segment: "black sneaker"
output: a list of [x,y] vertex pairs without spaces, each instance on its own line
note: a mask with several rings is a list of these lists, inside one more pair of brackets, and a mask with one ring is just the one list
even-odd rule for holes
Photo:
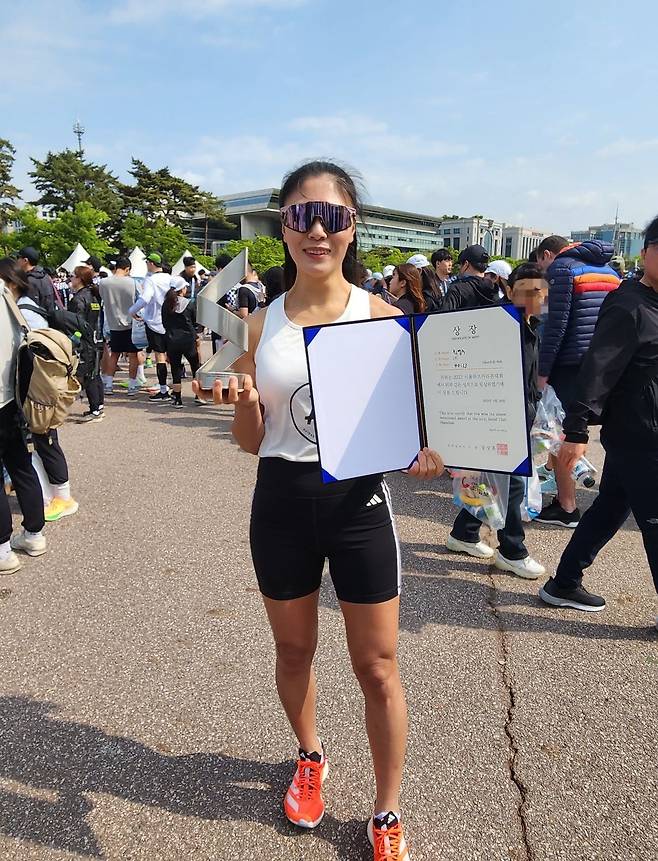
[[104,412],[101,410],[91,411],[91,410],[83,413],[81,417],[79,418],[79,422],[84,423],[96,422],[101,421],[104,417]]
[[174,409],[182,409],[183,407],[183,403],[181,398],[177,398],[175,396],[172,400],[172,405]]
[[169,403],[171,399],[171,396],[169,392],[164,393],[159,391],[155,394],[149,396],[148,399],[150,402]]
[[556,497],[548,506],[544,507],[539,515],[535,518],[536,522],[573,529],[577,527],[581,516],[578,507],[572,512],[566,512],[561,505]]
[[597,612],[605,609],[606,603],[604,598],[591,593],[581,585],[574,588],[563,588],[556,584],[554,578],[550,578],[539,591],[539,597],[545,603],[552,606],[570,608],[588,612]]

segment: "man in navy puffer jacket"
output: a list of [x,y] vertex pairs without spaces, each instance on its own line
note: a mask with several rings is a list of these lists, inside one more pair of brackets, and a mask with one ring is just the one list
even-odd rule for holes
[[[551,236],[542,241],[536,252],[538,264],[545,270],[549,286],[548,312],[542,332],[539,359],[540,388],[549,381],[568,413],[574,397],[574,388],[578,370],[591,341],[601,305],[608,294],[619,286],[619,277],[609,264],[614,252],[613,244],[597,240],[571,244],[563,237]],[[549,506],[544,508],[537,520],[541,522],[575,528],[581,516],[576,506],[575,483],[570,474],[556,461],[555,474],[559,494]]]

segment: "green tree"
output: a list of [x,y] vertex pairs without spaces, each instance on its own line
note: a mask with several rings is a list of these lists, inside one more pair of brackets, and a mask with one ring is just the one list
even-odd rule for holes
[[284,262],[284,251],[283,242],[278,238],[266,236],[258,236],[254,239],[246,240],[233,240],[225,246],[224,251],[234,258],[244,247],[248,248],[249,261],[260,275],[272,266],[282,266]]
[[234,226],[225,219],[223,204],[219,199],[210,193],[201,191],[198,187],[172,174],[167,166],[153,171],[141,160],[133,158],[130,173],[136,183],[122,186],[124,207],[125,211],[143,216],[149,224],[161,221],[183,228],[191,215],[204,215],[207,226],[211,221],[221,227],[230,228]]
[[17,212],[15,202],[20,195],[20,190],[12,182],[12,174],[15,157],[15,149],[9,141],[5,139],[0,139],[0,227],[5,225],[14,218]]
[[200,191],[199,193],[195,210],[195,214],[203,217],[204,221],[204,231],[203,254],[208,256],[209,246],[209,230],[210,226],[223,229],[232,229],[235,225],[226,219],[223,202],[217,197],[209,192]]
[[389,265],[398,265],[404,263],[414,252],[404,252],[397,248],[393,247],[377,247],[359,254],[360,259],[364,266],[374,272],[382,272],[384,266]]
[[79,203],[88,203],[93,209],[105,212],[108,216],[103,223],[108,228],[104,231],[108,237],[115,228],[115,224],[123,205],[121,190],[121,184],[116,176],[109,171],[105,165],[98,165],[86,160],[73,150],[68,149],[57,153],[49,152],[43,162],[31,158],[35,169],[29,174],[41,196],[34,203],[52,207],[56,213],[73,212]]
[[113,249],[109,242],[99,235],[98,230],[107,220],[107,214],[85,202],[77,204],[73,211],[65,211],[57,219],[47,220],[38,218],[36,208],[29,206],[24,207],[20,212],[21,229],[6,236],[8,247],[15,250],[28,245],[37,248],[42,256],[42,262],[53,267],[59,266],[70,254],[79,241],[89,253],[106,260]]
[[151,223],[143,214],[131,213],[125,217],[120,234],[120,245],[129,251],[138,246],[148,253],[153,252],[161,253],[167,261],[173,264],[182,255],[185,250],[189,250],[196,257],[201,251],[195,246],[190,244],[183,230],[177,225],[168,224],[164,219],[160,218]]

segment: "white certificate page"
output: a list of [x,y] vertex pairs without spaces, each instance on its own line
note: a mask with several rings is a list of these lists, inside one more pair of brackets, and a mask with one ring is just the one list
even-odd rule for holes
[[320,463],[324,481],[341,480],[409,467],[420,450],[420,435],[409,318],[394,317],[367,321],[334,325],[304,330]]
[[526,414],[520,320],[513,305],[429,315],[426,319],[418,318],[417,336],[420,370],[428,446],[438,452],[448,466],[528,475],[530,471],[530,456]]

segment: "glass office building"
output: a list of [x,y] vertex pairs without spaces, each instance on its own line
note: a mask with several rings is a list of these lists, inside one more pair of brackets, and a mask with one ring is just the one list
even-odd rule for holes
[[[428,254],[444,245],[441,229],[442,218],[375,206],[367,205],[363,209],[363,218],[357,221],[357,232],[359,247],[365,251],[377,247],[394,247],[404,251],[421,251]],[[279,188],[271,188],[223,196],[227,218],[236,225],[232,231],[210,231],[214,254],[227,242],[233,239],[250,239],[260,235],[281,237],[281,228],[279,210]],[[198,234],[203,232],[205,226],[202,218],[190,219],[188,230],[189,238],[199,244]]]
[[639,256],[643,243],[643,234],[642,230],[629,223],[612,223],[595,226],[591,226],[586,230],[571,232],[571,240],[575,242],[581,242],[593,239],[609,242],[614,246],[615,254],[630,258]]

